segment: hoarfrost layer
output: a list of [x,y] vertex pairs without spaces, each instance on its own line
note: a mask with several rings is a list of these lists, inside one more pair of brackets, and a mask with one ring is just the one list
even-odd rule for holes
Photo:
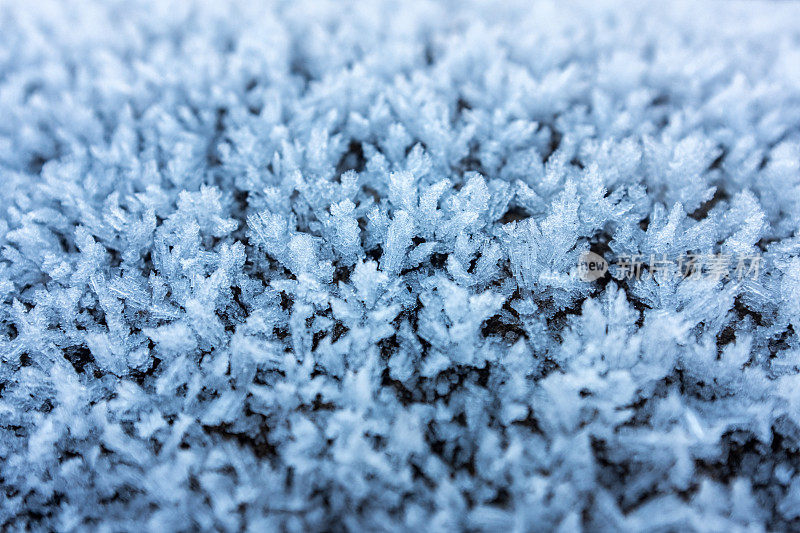
[[[2,529],[192,530],[455,530],[476,529],[751,530],[800,528],[800,5],[787,3],[523,3],[443,2],[363,3],[27,2],[0,3],[0,522]],[[652,276],[647,259],[711,256],[760,258],[757,276]],[[616,267],[593,283],[580,279],[579,260],[589,249],[611,263],[626,257],[644,257],[642,276],[627,276]]]

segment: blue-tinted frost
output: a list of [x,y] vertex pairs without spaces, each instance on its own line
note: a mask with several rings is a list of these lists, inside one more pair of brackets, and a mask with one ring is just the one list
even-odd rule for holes
[[[800,529],[800,5],[790,3],[442,2],[204,2],[11,0],[0,4],[0,530],[200,531],[658,530],[751,531]],[[582,281],[578,261],[589,249],[613,262],[623,257],[758,256],[762,261],[758,277],[691,280],[675,275],[628,277],[617,263],[597,282]]]

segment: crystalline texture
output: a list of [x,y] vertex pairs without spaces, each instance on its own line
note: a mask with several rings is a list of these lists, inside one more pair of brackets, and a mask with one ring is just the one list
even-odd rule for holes
[[[800,529],[800,43],[800,4],[784,2],[554,2],[408,2],[250,1],[208,2],[5,0],[0,9],[0,531],[414,531],[644,530],[779,531]],[[612,264],[595,282],[584,279],[578,263],[588,250]],[[698,276],[657,261],[706,260]],[[761,261],[746,277],[732,269],[747,258]]]

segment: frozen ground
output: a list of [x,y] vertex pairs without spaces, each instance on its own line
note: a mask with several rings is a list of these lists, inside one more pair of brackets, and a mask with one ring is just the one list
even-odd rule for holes
[[[663,3],[303,2],[0,1],[0,530],[215,531],[681,530],[726,531],[800,529],[800,2]],[[613,266],[600,279],[584,282],[578,259],[590,249]],[[705,257],[693,275],[678,261]],[[635,276],[623,266],[638,256],[643,260]],[[734,270],[745,257],[759,269]]]

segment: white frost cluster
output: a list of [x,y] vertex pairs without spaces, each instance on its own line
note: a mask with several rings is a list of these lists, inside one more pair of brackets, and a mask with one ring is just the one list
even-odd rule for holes
[[[646,530],[763,531],[800,527],[800,4],[779,2],[405,2],[8,0],[0,3],[0,530],[425,531]],[[590,249],[606,258],[724,254],[762,257],[761,274],[749,279],[626,278],[615,271],[592,283],[580,279],[577,260]]]

